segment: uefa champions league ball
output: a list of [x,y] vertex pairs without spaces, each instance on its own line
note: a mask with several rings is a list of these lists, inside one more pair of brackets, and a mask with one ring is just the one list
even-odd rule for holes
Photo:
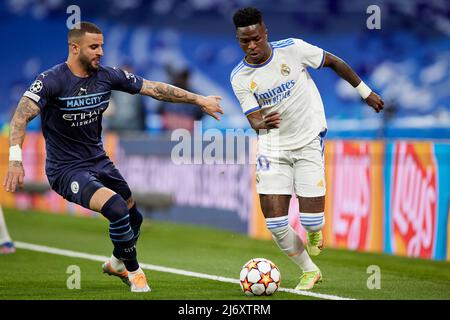
[[244,293],[249,296],[273,295],[277,291],[280,285],[281,276],[278,267],[270,260],[263,258],[253,258],[246,263],[242,268],[240,274],[240,286]]

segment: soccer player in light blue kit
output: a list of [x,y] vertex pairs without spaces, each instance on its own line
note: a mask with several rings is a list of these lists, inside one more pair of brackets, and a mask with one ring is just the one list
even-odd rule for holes
[[[150,291],[145,274],[139,266],[136,250],[136,243],[143,218],[137,207],[127,183],[106,154],[102,142],[102,114],[107,108],[112,90],[144,95],[163,101],[198,105],[202,111],[219,120],[217,113],[224,113],[219,103],[221,98],[217,96],[201,96],[168,84],[147,80],[123,70],[100,65],[100,60],[103,55],[103,36],[101,31],[95,24],[83,22],[68,32],[69,55],[66,62],[59,64],[40,74],[23,96],[19,103],[11,122],[9,140],[10,147],[8,172],[4,184],[7,191],[13,192],[23,184],[24,172],[22,161],[21,147],[24,140],[27,123],[40,113],[43,134],[46,142],[46,173],[52,189],[69,201],[103,214],[109,221],[109,235],[114,248],[111,258],[103,264],[104,273],[117,276],[130,286],[132,292],[145,292]],[[125,109],[130,106],[118,106]]]
[[[325,187],[325,177],[323,157],[324,138],[327,128],[323,104],[319,92],[307,70],[308,67],[318,69],[323,67],[330,68],[355,88],[368,105],[378,112],[383,109],[383,102],[358,76],[346,63],[336,56],[300,39],[291,38],[273,42],[268,42],[268,34],[260,11],[255,8],[244,8],[237,11],[233,17],[239,43],[246,56],[231,73],[230,80],[235,94],[250,124],[258,132],[257,188],[260,198],[260,202],[267,226],[277,244],[303,271],[296,289],[303,290],[311,289],[318,282],[322,280],[321,270],[311,261],[310,255],[314,256],[321,253],[323,242],[321,229],[324,225]],[[295,231],[289,226],[288,219],[289,202],[294,191],[298,195],[301,225],[306,229],[308,241],[306,246]]]

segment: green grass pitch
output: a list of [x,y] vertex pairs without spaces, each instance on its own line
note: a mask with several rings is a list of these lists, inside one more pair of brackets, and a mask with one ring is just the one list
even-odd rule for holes
[[[21,249],[11,255],[0,255],[0,300],[23,299],[67,300],[78,299],[88,300],[131,299],[166,300],[232,300],[255,301],[317,299],[287,292],[279,292],[269,297],[246,297],[241,291],[239,285],[145,269],[152,292],[145,294],[133,294],[119,279],[102,274],[100,262]],[[282,274],[281,288],[293,288],[298,283],[299,269],[278,248],[274,242],[249,239],[244,235],[211,228],[155,221],[144,221],[137,248],[139,260],[144,263],[237,279],[242,266],[248,260],[255,257],[264,257],[276,263]],[[356,299],[450,299],[450,263],[326,248],[319,257],[313,259],[323,272],[324,281],[315,287],[311,292]],[[4,209],[8,228],[14,241],[24,242],[97,255],[110,256],[112,248],[108,235],[108,224],[106,220]],[[67,289],[66,282],[70,274],[66,273],[69,265],[77,265],[81,271],[81,289]],[[381,288],[369,290],[367,286],[369,275],[366,268],[371,265],[378,265],[381,271]]]

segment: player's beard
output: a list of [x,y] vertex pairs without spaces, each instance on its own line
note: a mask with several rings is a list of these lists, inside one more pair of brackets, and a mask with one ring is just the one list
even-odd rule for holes
[[98,70],[98,66],[94,66],[93,64],[93,60],[90,59],[81,52],[79,57],[79,61],[82,66],[87,72],[92,73],[97,71]]

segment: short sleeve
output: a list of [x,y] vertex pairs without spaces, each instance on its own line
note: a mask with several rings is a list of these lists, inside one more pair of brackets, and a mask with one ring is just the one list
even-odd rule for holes
[[111,89],[126,92],[132,94],[139,93],[142,87],[143,82],[143,78],[139,76],[133,74],[125,70],[119,68],[115,68],[107,67],[106,70],[108,72],[109,78],[111,82]]
[[237,81],[236,82],[234,78],[231,84],[235,95],[239,101],[240,104],[243,111],[243,112],[246,116],[252,113],[261,109],[254,95],[251,91],[250,88],[246,88]]
[[35,102],[39,107],[42,110],[50,99],[53,97],[55,92],[57,92],[57,87],[58,83],[53,78],[52,74],[44,72],[40,74],[25,92],[23,95],[29,98]]
[[325,55],[325,51],[321,48],[304,41],[300,39],[294,39],[295,44],[302,63],[307,66],[309,66],[315,69],[319,69],[323,64]]

